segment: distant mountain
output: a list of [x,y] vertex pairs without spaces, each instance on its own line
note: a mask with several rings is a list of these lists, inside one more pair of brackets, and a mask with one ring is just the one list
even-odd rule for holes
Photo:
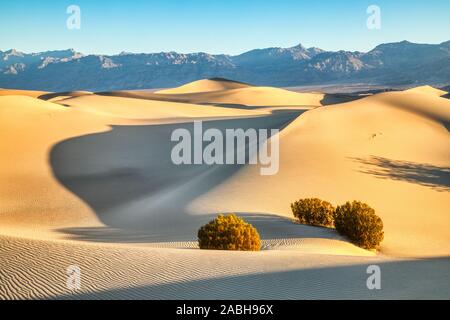
[[199,79],[219,77],[260,85],[281,86],[291,86],[317,84],[362,83],[384,85],[415,85],[428,84],[448,85],[450,81],[450,41],[436,45],[426,44],[417,44],[406,41],[395,43],[382,44],[367,53],[343,51],[332,52],[314,48],[306,48],[301,45],[289,48],[276,48],[256,49],[236,56],[201,53],[183,54],[172,52],[144,54],[122,53],[110,56],[102,55],[84,55],[72,49],[28,54],[12,49],[4,52],[0,51],[0,87],[56,91],[84,90],[97,91],[173,87]]

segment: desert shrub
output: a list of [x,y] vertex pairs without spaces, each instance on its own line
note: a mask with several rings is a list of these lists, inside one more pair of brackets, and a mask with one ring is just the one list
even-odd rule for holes
[[237,250],[252,251],[259,251],[261,246],[260,237],[256,229],[252,225],[247,223],[242,219],[233,214],[225,216],[221,215],[200,228],[198,234],[199,247],[202,249]]
[[300,223],[305,224],[320,226],[326,226],[328,227],[333,226],[333,222],[334,208],[329,202],[316,198],[304,198],[306,199],[301,199],[291,204],[291,208],[294,216],[298,219]]
[[336,230],[341,234],[345,236],[353,243],[365,249],[374,249],[381,243],[384,237],[383,227],[383,223],[380,217],[377,216],[372,208],[366,204],[358,201],[351,202],[347,202],[343,205],[337,207],[334,216]]

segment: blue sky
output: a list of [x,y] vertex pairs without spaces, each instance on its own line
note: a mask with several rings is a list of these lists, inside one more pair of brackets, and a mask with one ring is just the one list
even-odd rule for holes
[[[405,40],[422,43],[439,43],[450,39],[450,0],[428,0],[424,1],[408,0],[349,0],[345,1],[329,0],[316,1],[290,0],[269,1],[261,0],[114,0],[104,1],[82,0],[26,1],[0,1],[0,50],[15,48],[29,53],[54,49],[74,48],[84,53],[116,54],[122,51],[137,52],[158,52],[162,51],[223,53],[236,54],[252,49],[276,46],[289,47],[301,43],[307,47],[314,46],[329,50],[340,49],[366,51],[381,43]],[[66,8],[73,3],[81,8],[81,30],[68,30],[66,26],[67,15]],[[381,30],[369,30],[366,26],[367,15],[366,10],[371,3],[381,7]]]

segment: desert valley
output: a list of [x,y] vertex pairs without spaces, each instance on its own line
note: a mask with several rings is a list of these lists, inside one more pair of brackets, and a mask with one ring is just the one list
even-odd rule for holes
[[[53,92],[0,89],[0,289],[0,299],[82,299],[86,298],[165,299],[379,299],[450,298],[450,266],[450,101],[448,92],[427,85],[396,91],[357,95],[296,91],[272,87],[262,87],[224,79],[214,78],[195,81],[172,89],[92,92],[87,91]],[[261,175],[259,165],[176,165],[171,160],[171,133],[179,127],[194,133],[194,121],[202,120],[204,129],[279,129],[279,167],[276,175]],[[295,222],[290,206],[294,200],[316,196],[337,205],[349,200],[361,200],[374,208],[384,224],[384,239],[378,251],[359,248],[330,228],[303,225]],[[221,213],[235,213],[256,227],[261,237],[261,252],[199,250],[197,242],[197,229]],[[381,290],[368,290],[366,284],[369,265],[379,265],[382,271]],[[77,265],[82,273],[80,290],[72,291],[67,286],[67,267]],[[265,142],[269,147],[275,137],[271,136]]]

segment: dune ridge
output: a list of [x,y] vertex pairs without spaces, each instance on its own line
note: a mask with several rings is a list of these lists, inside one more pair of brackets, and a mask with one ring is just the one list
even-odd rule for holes
[[[181,99],[195,103],[211,103],[237,105],[250,106],[254,107],[263,106],[322,106],[321,101],[324,97],[324,95],[319,93],[298,93],[278,88],[262,87],[246,87],[240,88],[219,91],[215,91],[200,93],[185,93],[171,94],[170,97],[176,99]],[[166,92],[164,95],[169,96]]]
[[47,94],[48,94],[48,92],[42,91],[24,90],[4,89],[0,88],[0,96],[18,95],[21,96],[28,96],[36,98],[42,95]]
[[246,88],[251,86],[241,82],[218,78],[213,78],[211,79],[204,79],[188,83],[179,87],[169,89],[165,89],[157,91],[156,93],[161,94],[175,94],[196,93],[216,91],[221,91],[242,88]]
[[144,99],[159,101],[167,101],[194,104],[212,105],[240,109],[253,109],[273,107],[295,107],[302,108],[322,106],[325,100],[325,95],[321,93],[299,93],[279,88],[254,86],[224,79],[216,79],[212,80],[200,80],[172,89],[163,90],[154,92],[136,91],[122,91],[106,92],[98,93],[103,95]]

